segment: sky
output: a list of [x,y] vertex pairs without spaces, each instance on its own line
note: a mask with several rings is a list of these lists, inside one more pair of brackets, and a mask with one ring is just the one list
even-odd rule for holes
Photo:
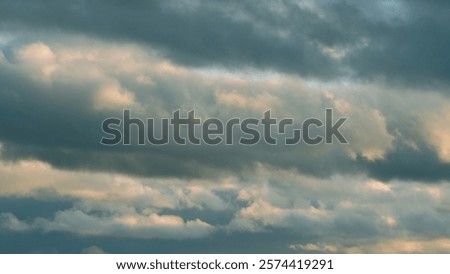
[[[450,2],[441,0],[383,0],[367,1],[345,0],[226,1],[210,0],[155,1],[57,0],[1,0],[0,10],[0,253],[450,253],[450,114]],[[282,141],[273,146],[260,141],[257,145],[178,145],[101,145],[103,120],[113,117],[120,118],[125,108],[136,118],[169,118],[176,109],[185,117],[192,109],[200,119],[261,118],[267,109],[278,119],[293,118],[297,124],[311,117],[324,118],[326,108],[332,109],[335,118],[348,117],[341,129],[349,143],[285,145]]]

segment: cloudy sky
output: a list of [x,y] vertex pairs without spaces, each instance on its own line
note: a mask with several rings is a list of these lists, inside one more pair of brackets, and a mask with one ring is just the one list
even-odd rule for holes
[[[229,1],[57,0],[1,0],[0,6],[0,253],[15,253],[345,253],[450,252],[450,87],[450,2],[441,0],[388,0],[368,1],[346,0]],[[349,118],[341,129],[350,144],[293,145],[268,145],[261,142],[253,146],[231,145],[132,145],[102,146],[101,122],[108,117],[121,117],[123,109],[130,109],[136,118],[168,118],[178,108],[183,116],[193,108],[199,118],[216,117],[224,121],[232,117],[260,117],[268,108],[276,118],[295,118],[296,124],[310,117],[323,118],[326,108],[332,108],[335,116]]]

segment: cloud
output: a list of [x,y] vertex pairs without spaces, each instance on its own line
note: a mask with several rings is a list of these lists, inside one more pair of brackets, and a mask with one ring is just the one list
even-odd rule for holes
[[317,244],[309,243],[307,244],[293,244],[288,247],[291,249],[301,251],[305,251],[317,253],[319,252],[328,253],[335,253],[339,250],[336,246],[332,245],[322,244]]
[[150,3],[114,3],[100,1],[78,2],[72,5],[62,5],[57,1],[48,2],[22,1],[20,6],[5,1],[1,6],[2,14],[1,26],[5,29],[27,30],[34,29],[51,31],[56,29],[114,40],[131,41],[158,48],[169,58],[178,63],[191,66],[253,67],[327,79],[352,75],[356,78],[371,79],[383,78],[409,85],[426,85],[432,82],[448,83],[446,78],[449,68],[446,60],[449,41],[445,36],[448,19],[445,14],[446,5],[436,1],[377,1],[373,3],[363,3],[356,1],[321,2],[313,4],[309,1],[286,1],[274,3],[239,2],[235,1],[226,5],[219,1],[198,1],[194,4],[175,4],[170,1],[158,1]]
[[[207,188],[210,181],[195,180],[187,181],[172,179],[145,179],[113,174],[66,171],[57,170],[47,164],[36,161],[22,161],[15,164],[0,163],[0,173],[4,181],[0,196],[15,196],[26,197],[31,196],[43,199],[62,196],[63,197],[81,199],[85,201],[82,206],[87,209],[101,206],[104,210],[104,206],[118,208],[131,202],[142,208],[156,208],[165,209],[188,208],[204,209],[216,211],[226,210],[229,206],[226,201],[222,200],[215,192]],[[227,186],[227,178],[215,182],[217,191],[229,189],[236,186]]]
[[419,254],[430,253],[434,254],[439,253],[446,253],[450,252],[450,242],[445,238],[432,239],[434,240],[422,239],[398,240],[393,240],[380,243],[373,247],[369,249],[372,253],[388,253],[392,254],[399,253],[417,253]]
[[105,254],[105,252],[102,248],[95,246],[90,246],[86,248],[83,248],[82,252],[81,250],[82,255],[83,254]]
[[0,220],[1,228],[4,229],[11,230],[19,232],[24,232],[30,230],[29,226],[25,223],[17,219],[13,214],[9,213],[1,213],[0,216]]
[[46,232],[53,231],[61,231],[88,236],[110,236],[132,238],[149,239],[153,238],[174,239],[192,238],[205,237],[215,230],[212,226],[199,220],[185,221],[176,216],[164,216],[156,214],[144,215],[132,214],[128,215],[116,216],[109,218],[96,217],[77,210],[68,210],[70,211],[57,212],[53,220],[37,219],[33,225],[34,226]]
[[34,230],[41,230],[45,232],[59,231],[68,232],[85,236],[106,236],[145,239],[159,238],[166,239],[174,239],[195,238],[204,237],[211,234],[214,230],[212,226],[199,220],[185,221],[176,216],[163,216],[155,214],[147,215],[149,216],[132,214],[130,215],[116,216],[109,218],[93,216],[78,210],[69,210],[57,212],[53,220],[38,218],[31,224],[27,224],[17,219],[14,215],[6,213],[2,213],[2,228],[12,231],[19,232]]
[[[274,1],[269,3],[230,1],[226,5],[220,1],[76,1],[64,5],[59,1],[21,1],[0,1],[0,209],[0,233],[8,236],[0,240],[0,246],[27,249],[10,243],[30,241],[36,237],[47,243],[49,238],[72,242],[71,248],[51,247],[28,251],[115,252],[136,246],[142,251],[247,251],[381,253],[404,252],[448,252],[448,243],[450,203],[444,199],[450,192],[448,181],[450,173],[448,73],[449,69],[448,4],[444,1]],[[310,117],[324,119],[326,108],[332,108],[334,119],[348,117],[341,130],[350,144],[285,145],[276,127],[271,132],[279,141],[274,147],[261,142],[253,146],[231,145],[137,145],[134,129],[130,146],[100,146],[102,120],[111,117],[121,118],[123,108],[131,110],[133,118],[169,118],[178,108],[183,116],[193,108],[200,119],[260,118],[267,109],[276,119],[293,118],[296,126]],[[324,133],[324,128],[316,128],[311,133]]]
[[[337,173],[367,172],[377,179],[405,178],[412,167],[417,173],[429,164],[434,168],[441,167],[442,172],[434,173],[422,172],[430,182],[446,178],[445,147],[432,151],[426,146],[430,141],[420,131],[426,127],[422,117],[412,115],[411,109],[403,108],[393,111],[392,106],[373,99],[373,93],[390,99],[394,105],[405,99],[401,96],[392,95],[375,85],[356,85],[351,87],[338,83],[320,85],[297,77],[269,74],[259,79],[249,80],[242,74],[216,75],[181,67],[133,45],[119,44],[112,47],[98,41],[89,47],[83,41],[70,45],[60,44],[53,46],[38,42],[12,48],[14,62],[4,59],[0,65],[5,79],[1,94],[4,130],[0,135],[4,147],[2,151],[3,159],[16,161],[31,158],[40,160],[62,169],[115,172],[151,177],[167,176],[193,178],[209,178],[230,172],[242,173],[262,163],[286,169],[295,168],[302,172],[318,176],[330,176]],[[310,117],[324,118],[324,107],[334,108],[334,117],[349,117],[342,130],[350,145],[321,145],[312,147],[301,145],[289,147],[281,145],[271,146],[260,144],[251,147],[225,146],[177,146],[173,144],[158,146],[105,147],[98,144],[102,136],[101,122],[108,117],[121,117],[122,107],[131,107],[133,115],[142,119],[171,117],[171,111],[180,108],[185,112],[195,108],[200,118],[216,117],[224,121],[232,117],[262,117],[262,111],[270,108],[277,119],[292,117],[298,123]],[[405,153],[422,155],[417,165],[395,161]],[[51,60],[52,74],[42,75],[49,62],[36,62],[34,58],[23,58],[19,56],[41,56]],[[424,111],[432,107],[432,100],[421,101],[409,99]],[[406,128],[403,120],[396,117],[415,120],[419,124]],[[406,139],[413,140],[414,147],[401,143]],[[440,95],[435,95],[436,101],[449,101]],[[445,144],[439,137],[432,144]],[[402,163],[406,167],[389,169]],[[422,161],[424,155],[433,160]],[[41,75],[35,79],[28,75]],[[222,157],[214,157],[219,152]]]
[[[393,147],[393,142],[396,138],[388,132],[386,119],[380,110],[371,106],[362,106],[360,102],[356,103],[357,98],[353,97],[349,98],[336,98],[330,91],[324,95],[332,102],[333,107],[346,117],[349,117],[346,127],[347,126],[352,129],[348,134],[348,137],[351,141],[351,146],[347,148],[349,155],[354,159],[360,156],[370,161],[382,159]],[[372,136],[377,136],[377,138],[372,138]]]
[[137,104],[134,100],[134,95],[131,91],[124,90],[117,84],[113,84],[101,87],[97,95],[94,100],[94,105],[95,104],[94,108],[105,109],[131,108]]
[[433,240],[425,239],[417,239],[413,238],[411,239],[395,239],[382,241],[373,245],[372,243],[359,246],[360,247],[348,247],[340,245],[333,245],[320,243],[296,244],[289,245],[289,248],[300,253],[304,252],[309,253],[355,253],[362,254],[360,253],[379,254],[434,254],[438,253],[441,254],[450,252],[450,247],[448,239],[444,238],[432,239]]
[[[360,252],[375,253],[436,251],[445,249],[411,249],[381,248],[383,243],[393,241],[408,242],[414,239],[426,243],[425,239],[437,241],[448,234],[449,224],[447,218],[450,206],[445,198],[450,191],[448,184],[429,184],[398,181],[387,183],[371,179],[361,175],[335,176],[331,178],[321,178],[300,174],[294,170],[289,171],[261,165],[256,172],[247,173],[244,177],[233,176],[219,180],[161,180],[123,176],[53,170],[49,165],[29,164],[27,169],[9,165],[10,170],[22,175],[23,180],[18,176],[8,178],[17,188],[10,188],[1,195],[23,197],[13,200],[6,198],[0,199],[0,203],[7,211],[1,213],[1,233],[32,233],[45,234],[66,233],[92,239],[138,239],[152,241],[157,239],[183,241],[215,238],[219,240],[225,237],[228,242],[238,240],[241,235],[253,235],[255,242],[261,234],[283,252]],[[55,184],[45,184],[46,192],[37,182],[46,182],[45,178],[55,178]],[[5,174],[5,166],[0,174]],[[34,182],[27,178],[33,176]],[[37,174],[33,169],[42,171]]]
[[[51,217],[45,218],[41,216],[30,218],[32,211],[30,208],[25,220],[19,220],[13,213],[7,212],[0,213],[1,227],[2,231],[25,232],[36,231],[40,231],[44,233],[55,232],[66,232],[78,235],[86,236],[119,237],[142,239],[151,239],[155,238],[164,239],[178,239],[201,238],[213,234],[215,227],[199,219],[185,220],[178,216],[163,214],[157,214],[158,208],[153,208],[143,205],[138,199],[134,199],[127,204],[112,200],[110,201],[92,200],[88,198],[83,198],[77,202],[71,208],[58,210],[53,213]],[[26,201],[26,197],[21,199]],[[59,198],[57,196],[52,199]]]

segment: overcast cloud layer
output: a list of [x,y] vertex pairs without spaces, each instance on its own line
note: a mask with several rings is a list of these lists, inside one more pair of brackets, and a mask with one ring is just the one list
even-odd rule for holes
[[[250,1],[52,1],[0,1],[0,252],[122,253],[127,252],[358,252],[362,253],[429,252],[450,252],[450,206],[448,202],[450,170],[450,53],[450,5],[445,1]],[[168,118],[179,108],[183,117],[194,108],[199,118],[216,117],[224,121],[230,118],[261,118],[268,108],[277,119],[293,118],[297,125],[309,117],[325,118],[325,108],[332,108],[335,118],[349,117],[341,129],[350,144],[331,144],[286,146],[281,141],[274,147],[261,142],[253,146],[202,145],[128,146],[101,146],[101,122],[108,117],[122,117],[122,109],[130,109],[133,116],[143,118]]]

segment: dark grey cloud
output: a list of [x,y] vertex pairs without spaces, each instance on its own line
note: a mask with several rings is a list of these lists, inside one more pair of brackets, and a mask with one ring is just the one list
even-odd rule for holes
[[[158,48],[174,60],[184,64],[199,65],[217,65],[230,67],[245,66],[263,68],[273,68],[283,71],[297,71],[307,75],[333,75],[333,61],[321,54],[317,48],[307,42],[308,35],[296,34],[288,39],[284,39],[277,34],[278,28],[283,27],[288,21],[283,20],[265,21],[271,14],[270,7],[261,6],[255,2],[239,3],[241,2],[230,3],[225,7],[221,2],[204,2],[190,12],[184,12],[184,8],[176,9],[177,3],[161,1],[133,1],[125,3],[114,1],[79,1],[78,4],[70,5],[57,1],[40,3],[23,1],[19,4],[11,2],[2,2],[2,25],[4,29],[23,29],[43,28],[55,31],[68,31],[112,39],[128,40],[149,43]],[[304,29],[308,32],[310,21],[316,20],[316,16],[306,11],[296,8],[298,21],[305,24]],[[244,17],[250,17],[250,22],[244,22],[231,18],[236,11],[245,13]],[[259,27],[255,26],[253,19],[262,21],[263,26]],[[295,8],[291,3],[286,9]],[[251,12],[256,14],[246,14]]]
[[[261,143],[254,146],[227,145],[213,146],[182,146],[174,144],[163,146],[115,146],[111,147],[99,145],[100,139],[104,136],[101,130],[101,122],[108,117],[122,117],[121,110],[105,110],[99,111],[92,107],[95,95],[102,81],[88,79],[78,82],[64,76],[53,79],[51,85],[43,84],[29,76],[27,69],[13,62],[7,61],[0,68],[2,85],[0,89],[1,111],[0,125],[2,129],[0,139],[3,144],[2,153],[3,159],[13,161],[30,158],[43,160],[58,168],[100,171],[112,171],[143,176],[208,177],[214,177],[219,172],[239,172],[252,169],[258,161],[282,167],[293,168],[318,176],[328,176],[339,171],[350,172],[357,170],[354,163],[345,153],[337,148],[325,160],[305,144],[291,148],[283,145],[271,146]],[[184,83],[190,86],[179,87],[171,85],[171,80],[163,79],[157,80],[157,88],[152,89],[151,96],[146,88],[127,83],[127,79],[120,80],[128,88],[133,89],[139,101],[145,102],[150,110],[156,106],[152,103],[156,100],[169,110],[185,105],[195,107],[199,104],[218,106],[213,96],[215,86],[206,87],[193,83]],[[197,99],[193,98],[195,92],[205,95]],[[154,118],[150,111],[146,117],[138,116],[144,118]],[[12,59],[17,58],[16,53],[11,55]],[[263,113],[257,113],[258,117]]]
[[424,145],[418,150],[413,149],[399,145],[396,150],[391,152],[386,155],[385,159],[369,162],[363,159],[359,160],[366,163],[368,172],[371,176],[384,181],[388,181],[393,179],[418,181],[427,182],[434,182],[445,181],[450,178],[450,165],[447,163],[443,163],[438,157],[435,150],[428,146]]
[[[143,110],[132,109],[133,116],[144,118],[170,117],[170,111],[182,107],[187,110],[195,108],[200,112],[204,111],[225,121],[237,114],[242,118],[251,116],[262,117],[262,111],[237,109],[232,105],[223,105],[217,95],[217,90],[232,90],[236,87],[226,81],[212,81],[194,74],[168,76],[154,72],[147,73],[153,82],[151,87],[141,85],[135,80],[136,72],[125,74],[115,72],[111,67],[104,68],[100,61],[90,61],[87,68],[78,62],[54,61],[60,67],[48,83],[41,71],[54,64],[40,63],[36,65],[32,60],[23,59],[21,51],[29,49],[28,45],[16,45],[10,51],[9,58],[3,61],[0,67],[2,85],[0,89],[1,123],[0,139],[3,144],[2,155],[4,160],[38,159],[49,163],[58,168],[83,170],[116,172],[147,177],[168,177],[210,178],[230,173],[241,174],[252,171],[260,163],[266,164],[285,169],[295,169],[302,173],[324,178],[336,174],[361,174],[368,173],[375,178],[386,180],[398,178],[402,179],[436,181],[448,179],[448,165],[438,158],[438,153],[415,133],[407,130],[403,121],[412,118],[407,116],[391,115],[389,110],[393,103],[381,107],[388,109],[381,114],[388,116],[387,127],[391,134],[401,129],[405,136],[413,136],[422,147],[418,152],[396,142],[383,159],[369,160],[362,155],[354,160],[347,151],[354,146],[372,146],[377,137],[371,136],[362,138],[360,134],[380,134],[379,130],[385,130],[383,125],[367,129],[349,139],[351,145],[323,145],[312,147],[302,144],[294,146],[272,146],[261,143],[254,146],[244,146],[240,145],[226,146],[189,145],[183,146],[172,144],[164,146],[103,146],[98,143],[102,137],[101,122],[108,117],[122,117],[121,107],[99,109],[95,107],[96,97],[103,84],[117,81],[123,88],[132,90],[136,101],[141,103]],[[312,93],[297,93],[287,87],[281,87],[288,90],[279,95],[269,96],[266,104],[276,106],[281,102],[283,106],[277,110],[290,111],[297,122],[312,116],[323,117],[323,108],[333,106],[331,102],[322,98],[317,99]],[[257,103],[260,92],[258,84],[245,84],[237,96],[248,96],[248,104]],[[351,127],[343,128],[344,132],[360,131],[359,126],[374,118],[361,111],[351,116],[349,122],[356,121]],[[89,74],[90,69],[104,76],[95,79]],[[66,66],[70,72],[77,72],[76,76],[64,74]],[[275,88],[265,85],[264,89],[270,91]],[[361,145],[357,145],[361,138],[366,141]],[[384,139],[388,132],[379,136]],[[234,94],[225,92],[225,97]],[[415,122],[411,121],[406,124],[410,126]],[[143,63],[151,65],[151,60]],[[276,118],[282,118],[274,112]],[[364,115],[364,121],[358,115]]]
[[[191,2],[149,1],[75,1],[70,4],[60,1],[3,1],[0,5],[0,25],[3,30],[15,31],[26,30],[42,30],[78,33],[114,40],[131,41],[147,44],[157,48],[168,57],[179,63],[196,66],[215,66],[239,69],[250,67],[273,70],[324,79],[336,79],[350,74],[363,79],[387,79],[391,82],[420,86],[436,83],[448,83],[449,67],[449,6],[441,1],[377,1],[368,3],[357,1],[318,1],[308,5],[295,1],[281,1],[266,3],[255,1],[197,1]],[[324,48],[345,52],[340,58],[333,58]]]

